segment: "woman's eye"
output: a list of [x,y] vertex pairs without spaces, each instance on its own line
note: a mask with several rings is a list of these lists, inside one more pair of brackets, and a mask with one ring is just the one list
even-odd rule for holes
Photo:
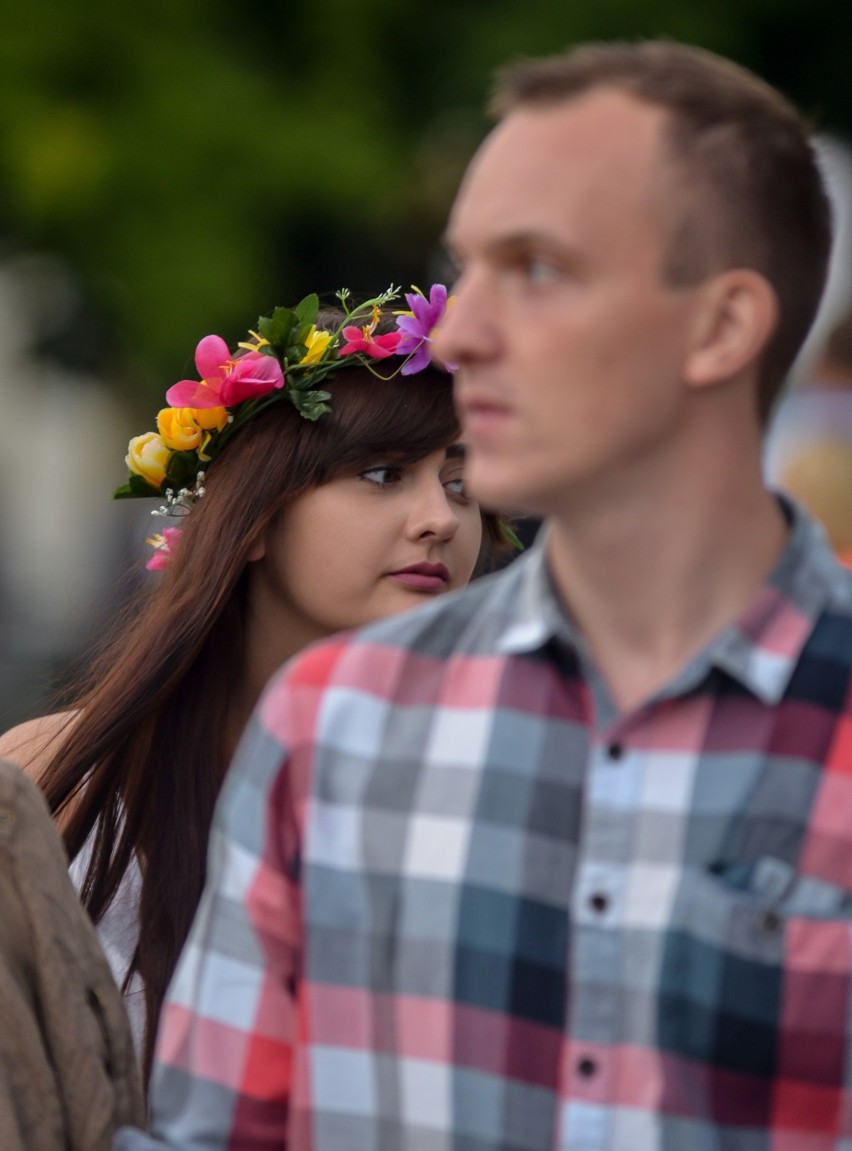
[[378,466],[366,470],[360,473],[359,478],[377,486],[386,486],[397,481],[401,475],[401,468],[392,466]]
[[454,495],[463,499],[468,499],[468,494],[465,485],[465,480],[463,476],[460,476],[444,482],[444,487]]

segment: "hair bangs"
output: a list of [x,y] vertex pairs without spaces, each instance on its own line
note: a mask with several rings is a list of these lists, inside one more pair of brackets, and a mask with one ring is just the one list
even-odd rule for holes
[[317,429],[325,433],[321,482],[347,471],[356,470],[382,459],[390,459],[402,463],[411,463],[446,447],[459,437],[461,428],[452,403],[452,378],[437,368],[428,368],[415,376],[405,377],[398,375],[391,379],[378,378],[365,370],[356,369],[340,375],[333,383],[332,411]]

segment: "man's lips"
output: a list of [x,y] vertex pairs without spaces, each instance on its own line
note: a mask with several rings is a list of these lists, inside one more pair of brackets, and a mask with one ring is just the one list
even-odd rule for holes
[[449,569],[442,562],[437,564],[422,562],[389,573],[390,578],[406,586],[416,590],[431,591],[441,591],[447,587],[450,577]]
[[466,430],[472,427],[485,429],[494,424],[506,419],[511,413],[511,408],[506,404],[486,395],[468,394],[460,393],[457,397],[457,403],[464,426]]

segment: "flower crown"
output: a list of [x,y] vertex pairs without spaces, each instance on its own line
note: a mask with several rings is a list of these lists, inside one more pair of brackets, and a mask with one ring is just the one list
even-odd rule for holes
[[[396,287],[352,308],[347,288],[336,293],[345,317],[332,331],[318,330],[316,323],[320,306],[317,294],[308,295],[293,308],[280,307],[258,320],[257,328],[233,355],[221,336],[206,335],[196,347],[195,360],[200,380],[182,380],[166,391],[167,407],[158,412],[156,429],[130,439],[127,456],[128,480],[114,492],[114,498],[161,497],[166,501],[153,515],[178,516],[187,513],[203,492],[204,473],[242,425],[282,398],[289,400],[303,417],[313,421],[329,410],[330,393],[319,385],[340,369],[360,363],[384,378],[415,374],[429,365],[432,333],[450,304],[445,285],[433,284],[427,297],[416,287],[404,296],[410,310],[395,312],[396,331],[377,335],[384,308],[400,296]],[[148,541],[156,550],[147,567],[162,568],[170,562],[180,531],[168,528]],[[386,376],[375,369],[375,362],[393,357],[403,358]]]

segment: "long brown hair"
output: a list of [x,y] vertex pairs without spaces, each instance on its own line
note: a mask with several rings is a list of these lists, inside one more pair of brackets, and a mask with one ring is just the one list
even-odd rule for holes
[[[204,496],[186,518],[174,561],[140,603],[133,601],[90,666],[83,689],[70,702],[74,714],[40,780],[52,812],[64,814],[64,836],[72,860],[93,835],[93,849],[80,894],[96,924],[108,908],[135,855],[142,871],[139,940],[126,981],[136,972],[144,982],[146,1024],[142,1066],[148,1079],[159,1011],[204,885],[207,841],[215,801],[230,758],[228,722],[232,686],[243,672],[247,558],[253,543],[285,505],[307,489],[385,458],[410,463],[451,443],[460,435],[448,376],[432,367],[410,378],[378,379],[365,368],[352,366],[325,385],[332,393],[332,411],[313,423],[302,418],[287,401],[273,405],[239,431],[206,476]],[[497,517],[483,514],[486,545],[500,545],[502,534]]]

